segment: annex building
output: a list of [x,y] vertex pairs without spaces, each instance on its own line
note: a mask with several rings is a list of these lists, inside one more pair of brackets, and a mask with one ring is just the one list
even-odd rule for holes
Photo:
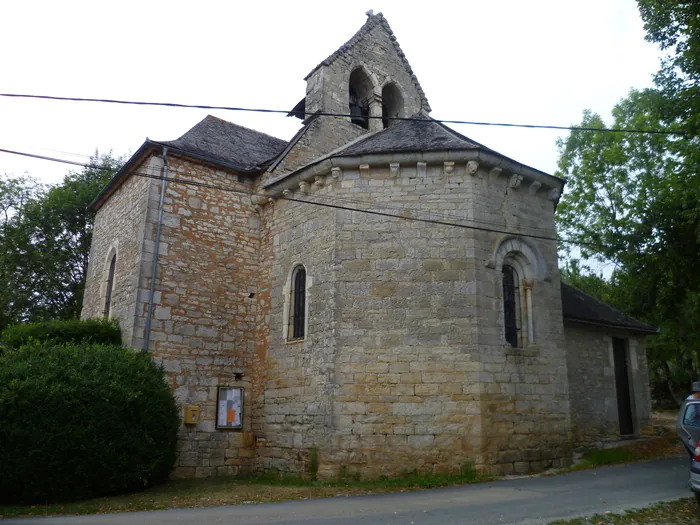
[[126,345],[148,350],[164,366],[184,414],[175,476],[204,476],[261,470],[291,472],[316,471],[321,478],[346,473],[368,477],[414,470],[454,471],[467,462],[491,473],[526,472],[570,464],[574,448],[648,431],[650,407],[645,338],[655,330],[560,282],[554,214],[565,181],[509,158],[431,119],[429,102],[383,15],[370,14],[357,34],[307,74],[306,94],[291,113],[303,119],[298,133],[289,142],[209,116],[175,141],[146,141],[91,204],[96,214],[82,317],[110,316],[119,319]]

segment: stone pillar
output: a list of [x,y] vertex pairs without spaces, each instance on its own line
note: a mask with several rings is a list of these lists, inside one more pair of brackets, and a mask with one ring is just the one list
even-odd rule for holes
[[369,102],[369,114],[371,118],[369,120],[369,129],[371,132],[380,131],[383,129],[382,116],[382,99],[381,95],[375,93],[370,97]]

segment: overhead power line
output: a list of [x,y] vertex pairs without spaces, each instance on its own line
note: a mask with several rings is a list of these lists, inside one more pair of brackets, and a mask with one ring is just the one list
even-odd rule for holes
[[[432,210],[425,210],[417,209],[413,206],[414,202],[409,202],[381,201],[381,208],[391,210],[402,212],[409,211],[417,213],[429,214],[432,217],[437,217],[449,220],[465,220],[471,223],[493,225],[491,221],[486,221],[473,218],[466,218],[460,215],[444,211]],[[313,197],[336,202],[343,204],[351,204],[361,206],[368,206],[377,207],[378,203],[366,200],[356,199],[334,195],[330,195],[314,194]],[[47,150],[74,156],[86,158],[91,158],[93,156],[62,151],[47,149]],[[549,228],[542,228],[534,226],[528,227],[532,231],[536,230],[549,232]],[[169,167],[169,173],[187,173],[177,168]],[[83,166],[83,164],[78,163],[78,165]],[[50,160],[50,158],[43,160]]]
[[[538,235],[516,232],[495,228],[489,228],[462,224],[440,220],[423,218],[389,213],[373,210],[364,210],[341,205],[305,200],[281,195],[275,197],[275,199],[312,205],[378,216],[382,216],[396,219],[427,223],[485,232],[519,236],[541,240],[552,241],[582,246],[603,247],[598,243],[572,240],[543,235]],[[165,177],[137,171],[129,171],[130,175],[178,184],[188,185],[202,188],[213,189],[249,196],[271,197],[267,194],[231,188],[219,185],[187,180],[171,177]],[[119,170],[98,165],[82,163],[68,160],[0,148],[0,152],[93,169],[99,169],[115,173]],[[411,212],[419,214],[433,214],[428,210],[422,210],[410,209]],[[362,203],[380,209],[381,205],[370,203]],[[469,219],[460,219],[469,222],[474,222]],[[312,195],[312,197],[324,197],[319,195]]]
[[[0,93],[0,97],[22,98],[61,101],[86,102],[146,106],[152,106],[231,111],[278,114],[313,116],[346,117],[354,117],[347,113],[317,112],[309,113],[305,112],[273,109],[253,108],[175,103],[167,102],[132,101],[113,99],[66,97],[43,95],[18,94]],[[681,131],[655,130],[628,128],[617,128],[613,129],[569,126],[527,124],[504,123],[473,121],[438,119],[414,117],[386,117],[390,120],[399,121],[406,120],[428,122],[437,122],[445,124],[460,124],[484,126],[541,129],[549,129],[571,131],[606,132],[621,133],[675,135],[685,136],[687,132]],[[383,119],[383,116],[364,116],[361,118],[376,119]]]

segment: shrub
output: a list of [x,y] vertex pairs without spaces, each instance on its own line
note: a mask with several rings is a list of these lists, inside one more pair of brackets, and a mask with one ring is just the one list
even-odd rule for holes
[[5,329],[0,336],[0,345],[10,348],[16,348],[28,344],[54,343],[58,344],[67,343],[84,343],[88,342],[115,345],[121,345],[121,333],[116,320],[98,319],[81,320],[75,319],[73,320],[55,320],[36,323],[13,325]]
[[163,372],[147,354],[117,346],[83,344],[62,346],[50,345],[25,346],[0,356],[0,501],[8,503],[43,503],[81,499],[142,489],[166,479],[174,463],[179,422],[178,409]]

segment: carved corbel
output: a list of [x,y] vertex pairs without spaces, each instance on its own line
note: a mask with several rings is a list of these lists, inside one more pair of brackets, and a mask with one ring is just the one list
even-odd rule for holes
[[390,163],[390,170],[391,176],[395,178],[399,176],[400,172],[400,163]]
[[304,181],[299,182],[299,186],[300,192],[304,193],[308,193],[309,187],[309,186],[308,182]]
[[532,195],[536,194],[542,185],[542,183],[538,181],[534,181],[530,184],[529,189],[529,193]]
[[314,187],[319,188],[323,187],[325,183],[324,178],[323,176],[317,175],[316,177],[315,175]]
[[256,194],[251,196],[251,201],[254,206],[261,206],[267,203],[269,198],[270,197],[263,195]]
[[427,172],[427,164],[426,162],[422,162],[418,161],[416,167],[417,171],[417,175],[425,177]]
[[517,174],[513,174],[509,180],[509,187],[513,189],[517,189],[521,184],[523,180],[523,177]]
[[560,196],[560,192],[558,189],[554,188],[555,189],[551,189],[548,193],[548,199],[552,201],[556,201],[558,200]]
[[360,175],[363,176],[361,175],[369,176],[370,172],[370,165],[368,164],[360,164],[359,167]]
[[450,175],[454,173],[455,166],[455,162],[453,161],[444,161],[444,163],[443,170],[446,175]]
[[341,178],[342,174],[342,169],[339,167],[332,167],[331,170],[331,175],[334,180],[338,180]]
[[502,171],[502,168],[497,167],[493,167],[489,172],[489,180],[493,181],[497,179],[500,175]]
[[467,162],[466,167],[466,171],[468,175],[472,176],[476,175],[476,174],[478,170],[479,164],[477,161],[472,160]]

